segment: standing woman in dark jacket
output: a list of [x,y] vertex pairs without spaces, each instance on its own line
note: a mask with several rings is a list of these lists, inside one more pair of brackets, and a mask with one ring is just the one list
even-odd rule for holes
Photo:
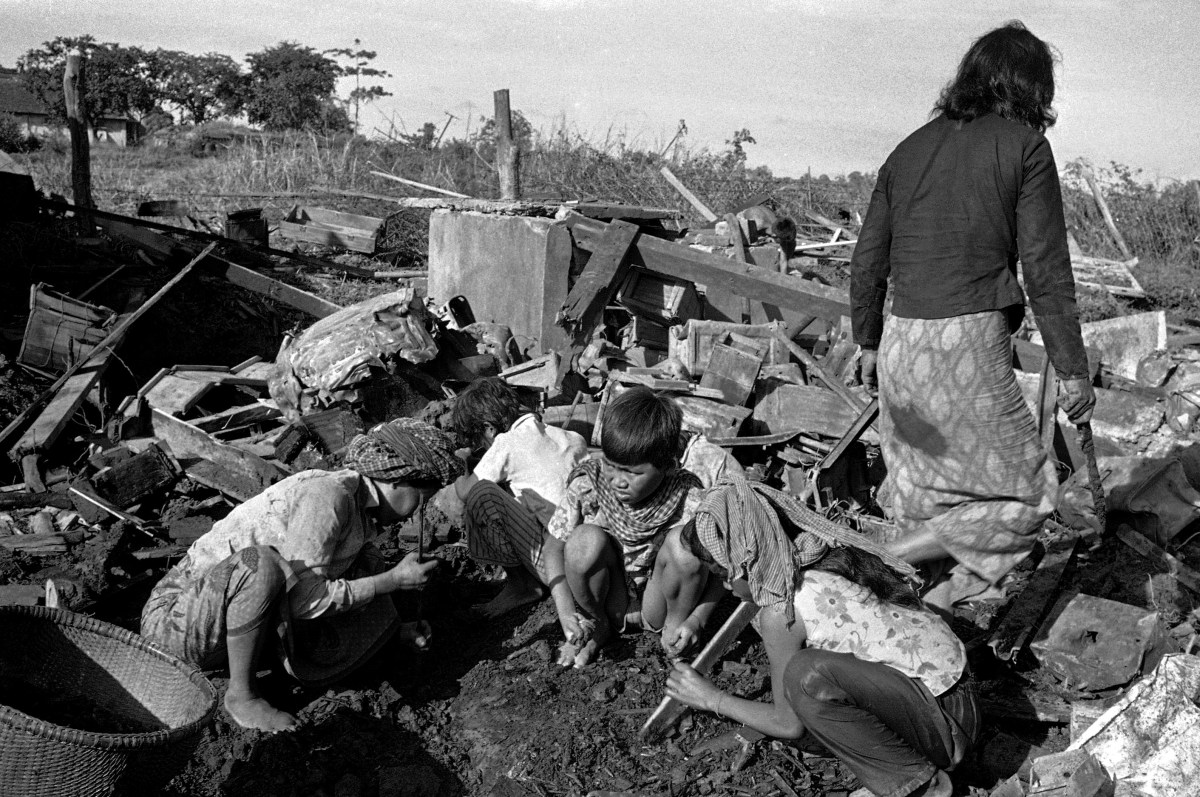
[[[1030,552],[1042,521],[1055,509],[1057,478],[1013,374],[1010,336],[1023,316],[1026,296],[1061,384],[1059,402],[1073,423],[1089,420],[1095,400],[1081,337],[1057,170],[1044,130],[1054,123],[1054,58],[1048,45],[1015,21],[982,36],[971,47],[934,108],[935,118],[905,139],[882,166],[851,265],[854,337],[862,349],[862,379],[880,397],[883,449],[899,536],[889,550],[912,564],[928,563],[932,580],[927,602],[944,607],[984,593]],[[883,311],[890,276],[895,294],[886,324]],[[1018,257],[1023,267],[1024,295],[1016,277]]]

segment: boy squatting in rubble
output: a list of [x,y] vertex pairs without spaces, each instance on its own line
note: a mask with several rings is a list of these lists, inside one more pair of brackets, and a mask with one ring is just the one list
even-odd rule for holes
[[[460,435],[485,452],[472,472],[455,482],[455,492],[464,505],[464,516],[470,553],[478,562],[503,566],[507,582],[500,593],[477,611],[484,620],[542,599],[548,586],[560,611],[574,613],[574,599],[567,578],[552,579],[547,570],[546,529],[558,506],[564,503],[567,478],[587,456],[587,443],[576,433],[545,425],[536,414],[525,410],[516,391],[499,378],[477,379],[456,401],[451,422]],[[683,468],[698,476],[703,487],[725,476],[743,474],[740,464],[701,435],[682,434]]]
[[973,685],[966,671],[966,649],[941,617],[924,607],[908,581],[915,570],[852,530],[834,524],[779,490],[735,479],[708,491],[680,538],[686,550],[731,587],[738,596],[763,608],[755,619],[770,660],[773,704],[744,699],[722,692],[688,665],[678,661],[668,679],[667,695],[693,707],[708,710],[778,738],[797,738],[807,732],[841,759],[855,773],[868,793],[882,797],[950,797],[953,787],[947,772],[961,761],[976,739],[980,725]]
[[350,441],[342,471],[303,470],[279,482],[235,509],[195,543],[155,587],[142,613],[141,633],[175,655],[202,668],[213,669],[229,664],[229,685],[224,700],[226,710],[238,725],[272,732],[296,727],[297,718],[269,704],[259,693],[255,673],[278,624],[285,666],[301,681],[324,681],[357,666],[380,647],[398,623],[389,592],[421,587],[439,560],[420,561],[415,553],[386,570],[374,545],[381,523],[395,523],[412,515],[431,495],[463,472],[451,437],[418,420],[402,418],[378,426]]
[[[474,381],[456,400],[451,421],[460,436],[485,451],[471,474],[462,477],[454,484],[458,498],[463,501],[469,553],[478,562],[502,566],[507,578],[501,593],[476,611],[485,619],[497,617],[513,609],[542,599],[545,585],[550,584],[543,549],[546,525],[563,499],[567,475],[587,456],[587,446],[581,434],[545,425],[537,414],[525,410],[516,391],[501,379],[493,377]],[[569,605],[572,595],[564,579],[550,585],[557,605]]]
[[[722,591],[719,583],[706,592],[701,565],[691,556],[685,569],[678,528],[689,518],[704,482],[680,464],[682,411],[672,399],[644,387],[634,387],[615,397],[606,408],[601,436],[602,458],[585,460],[570,473],[564,499],[550,520],[544,550],[548,579],[552,587],[565,579],[571,593],[554,592],[559,619],[566,638],[557,661],[562,666],[586,667],[616,631],[635,626],[661,632],[663,647],[670,656],[679,656],[694,643]],[[704,454],[713,444],[694,440],[688,453],[714,470],[729,468],[728,457],[717,449],[715,458]]]

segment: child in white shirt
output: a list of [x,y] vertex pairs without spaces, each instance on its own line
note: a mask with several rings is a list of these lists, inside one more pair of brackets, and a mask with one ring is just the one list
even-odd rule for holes
[[478,611],[484,618],[492,618],[545,597],[546,586],[570,594],[566,583],[548,584],[542,552],[546,526],[563,498],[567,475],[587,454],[586,443],[580,434],[545,425],[537,415],[524,409],[516,392],[498,377],[476,380],[456,401],[452,420],[459,433],[485,452],[472,473],[459,479],[455,486],[459,498],[464,502],[469,553],[479,562],[503,566],[507,577],[504,589]]

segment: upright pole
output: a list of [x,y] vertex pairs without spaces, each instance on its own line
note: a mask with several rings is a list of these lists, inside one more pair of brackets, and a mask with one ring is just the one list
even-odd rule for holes
[[86,94],[84,77],[83,54],[79,49],[67,55],[63,87],[72,156],[71,167],[73,196],[81,227],[86,234],[92,231],[92,222],[87,210],[94,207],[90,182],[90,150],[88,129],[84,112]]
[[502,199],[509,200],[519,199],[521,194],[519,160],[519,150],[513,139],[509,92],[508,88],[494,91],[495,124],[497,133],[496,166],[498,173]]

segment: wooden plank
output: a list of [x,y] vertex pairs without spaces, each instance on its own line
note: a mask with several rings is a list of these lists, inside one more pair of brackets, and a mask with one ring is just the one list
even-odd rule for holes
[[213,380],[197,380],[175,373],[167,373],[154,384],[143,397],[148,405],[174,415],[182,415],[187,413],[218,383]]
[[123,509],[136,503],[175,482],[179,474],[179,468],[158,445],[152,445],[142,452],[120,463],[95,474],[91,480],[98,495],[117,507]]
[[218,413],[189,421],[195,426],[209,433],[279,418],[282,414],[278,408],[272,404],[262,403],[258,403],[250,405],[233,407]]
[[618,220],[605,225],[586,267],[577,279],[558,315],[558,322],[578,338],[588,335],[599,322],[601,313],[622,281],[623,272],[627,265],[629,252],[635,241],[639,239],[639,228],[631,223]]
[[372,170],[371,174],[391,180],[402,184],[451,197],[464,199],[471,198],[467,195],[400,177],[386,172],[376,170]]
[[286,218],[279,223],[279,232],[286,237],[333,247],[339,247],[370,254],[375,252],[379,230],[383,223],[382,219],[340,212],[318,207],[293,206]]
[[219,257],[214,257],[215,270],[233,284],[305,312],[317,318],[323,318],[342,309],[339,305],[245,267],[241,266]]
[[716,389],[724,403],[739,406],[744,405],[752,393],[766,353],[765,348],[757,355],[736,347],[718,343],[712,348],[708,362],[700,382],[702,388]]
[[779,384],[765,395],[760,396],[753,412],[754,419],[770,433],[789,431],[815,433],[834,438],[840,438],[853,427],[861,415],[861,411],[852,410],[832,391],[813,385]]
[[[720,659],[757,614],[760,608],[751,601],[744,601],[739,603],[731,615],[709,641],[692,662],[692,666],[700,675],[707,675],[711,669]],[[689,707],[670,697],[665,697],[638,733],[643,741],[654,742],[677,723]]]
[[80,370],[67,379],[51,400],[19,439],[14,450],[23,456],[28,453],[44,451],[52,446],[106,370],[109,360],[107,353],[97,362]]
[[988,643],[998,658],[1009,662],[1023,648],[1037,627],[1047,608],[1058,593],[1058,585],[1073,557],[1078,541],[1077,536],[1055,541],[1047,547],[1037,567],[993,633]]
[[820,471],[829,470],[844,454],[851,444],[859,439],[876,419],[880,410],[878,399],[873,399],[843,436],[839,440],[822,460],[819,465]]
[[672,171],[664,165],[659,171],[667,181],[670,184],[697,210],[706,221],[713,222],[717,221],[718,216],[710,209],[674,175]]
[[825,384],[835,394],[857,415],[865,409],[866,404],[850,393],[849,389],[838,379],[829,373],[815,357],[797,344],[787,338],[783,332],[777,331],[777,337],[792,354],[803,363],[811,375],[818,376]]
[[72,504],[68,496],[61,493],[44,491],[36,492],[17,491],[0,494],[0,510],[5,512],[18,509],[28,509],[46,507],[54,507],[62,509],[70,509]]
[[1200,596],[1200,573],[1190,567],[1149,540],[1127,525],[1122,524],[1117,530],[1116,535],[1120,540],[1150,561],[1163,568],[1178,581]]
[[[705,285],[710,295],[723,291],[783,308],[796,310],[834,321],[851,314],[848,292],[795,276],[783,274],[748,264],[740,264],[718,254],[703,251],[648,235],[641,235],[635,243],[631,256],[632,263],[664,275]],[[579,247],[593,251],[598,245],[605,225],[572,213],[566,220]]]
[[174,417],[156,408],[150,410],[154,436],[166,443],[189,475],[193,475],[193,464],[185,460],[208,460],[227,481],[222,491],[240,500],[246,500],[288,475],[280,466],[230,445],[215,440],[204,431],[187,422]]

